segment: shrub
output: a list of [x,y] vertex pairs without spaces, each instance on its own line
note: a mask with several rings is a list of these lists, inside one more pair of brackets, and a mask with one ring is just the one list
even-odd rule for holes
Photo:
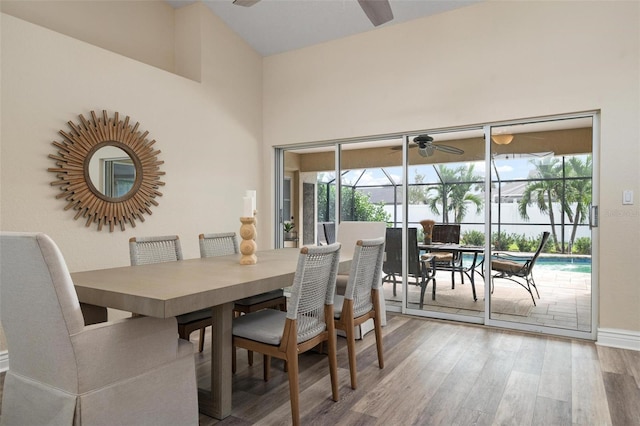
[[465,231],[462,236],[461,241],[463,244],[479,246],[483,246],[485,241],[485,236],[482,232],[475,230]]
[[575,240],[573,247],[573,252],[577,254],[583,254],[590,255],[591,253],[591,239],[588,237],[580,237]]
[[494,250],[501,251],[505,251],[510,249],[510,247],[514,242],[513,235],[509,235],[503,232],[496,232],[492,234],[491,240]]
[[538,247],[534,239],[529,238],[524,234],[516,235],[518,234],[513,234],[513,242],[516,247],[516,250],[522,252],[529,252],[534,250]]

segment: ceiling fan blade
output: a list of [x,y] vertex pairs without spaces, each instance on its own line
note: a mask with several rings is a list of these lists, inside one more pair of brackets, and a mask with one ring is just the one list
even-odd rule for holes
[[433,147],[438,150],[448,153],[453,154],[460,155],[465,154],[463,150],[456,147],[445,145],[435,145],[434,143]]
[[374,26],[378,26],[390,21],[394,18],[393,14],[388,0],[357,0],[363,10]]
[[234,0],[233,3],[233,4],[245,7],[249,7],[254,5],[255,4],[261,0]]

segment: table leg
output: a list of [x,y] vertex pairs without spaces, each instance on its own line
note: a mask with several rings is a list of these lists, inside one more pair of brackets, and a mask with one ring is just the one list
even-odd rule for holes
[[474,251],[474,254],[472,264],[470,268],[468,269],[471,271],[470,274],[466,274],[469,276],[471,282],[473,297],[474,301],[477,301],[477,297],[476,293],[475,284],[474,274],[477,260],[478,253]]
[[231,371],[233,302],[212,307],[213,322],[211,344],[211,391],[198,389],[199,403],[199,409],[201,413],[222,420],[231,414],[232,404],[232,375]]

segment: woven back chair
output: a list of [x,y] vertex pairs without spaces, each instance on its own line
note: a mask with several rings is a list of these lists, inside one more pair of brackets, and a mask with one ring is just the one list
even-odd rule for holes
[[[202,258],[221,256],[239,253],[239,246],[235,232],[218,233],[200,234],[199,239],[200,254]],[[252,296],[235,301],[233,310],[236,316],[268,308],[274,308],[286,311],[287,301],[282,288]],[[248,361],[249,365],[253,365],[253,351],[248,351]],[[235,365],[235,349],[233,355],[233,361]]]
[[287,361],[292,417],[294,425],[300,425],[299,398],[298,355],[309,350],[326,341],[328,349],[333,401],[338,401],[338,384],[337,371],[336,338],[333,307],[340,248],[340,242],[325,246],[305,247],[301,249],[291,291],[287,312],[267,309],[247,314],[234,319],[233,324],[233,342],[235,346],[258,352],[264,355],[265,378],[268,379],[268,367],[271,356]]
[[347,340],[351,384],[352,390],[357,388],[356,373],[355,333],[354,327],[372,318],[374,323],[379,368],[384,368],[381,327],[381,318],[379,292],[381,281],[382,265],[384,257],[385,237],[375,239],[359,240],[356,244],[346,289],[344,296],[336,295],[334,314],[336,328],[345,331]]
[[[130,258],[132,266],[173,261],[183,260],[183,256],[179,237],[176,235],[168,236],[142,237],[133,237],[129,239]],[[201,310],[177,316],[178,330],[180,338],[190,341],[190,335],[193,331],[200,330],[199,352],[202,352],[204,348],[204,339],[206,327],[212,325],[212,316],[210,308]]]
[[228,232],[222,233],[199,234],[199,240],[200,254],[202,258],[235,254],[239,253],[239,247],[235,232]]

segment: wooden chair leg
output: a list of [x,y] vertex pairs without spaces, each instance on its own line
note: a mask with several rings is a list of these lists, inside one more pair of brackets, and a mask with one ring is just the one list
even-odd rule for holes
[[379,367],[380,369],[384,368],[383,350],[382,341],[382,332],[379,314],[374,319],[374,328],[376,340],[377,351]]
[[270,369],[271,357],[267,355],[263,355],[263,378],[266,383],[270,378]]
[[357,387],[357,373],[356,358],[355,335],[353,321],[348,321],[345,328],[347,344],[349,364],[351,385],[351,388],[355,390]]
[[[330,372],[332,387],[332,399],[337,402],[339,399],[338,383],[337,364],[337,338],[335,329],[332,325],[329,329],[328,350],[329,363],[330,367]],[[299,367],[296,364],[296,373]]]
[[199,352],[203,352],[204,348],[205,333],[205,329],[204,327],[200,329],[199,348]]
[[299,389],[298,360],[296,355],[289,360],[290,363],[288,371],[289,386],[290,394],[290,398],[292,421],[294,426],[300,426],[299,398]]

